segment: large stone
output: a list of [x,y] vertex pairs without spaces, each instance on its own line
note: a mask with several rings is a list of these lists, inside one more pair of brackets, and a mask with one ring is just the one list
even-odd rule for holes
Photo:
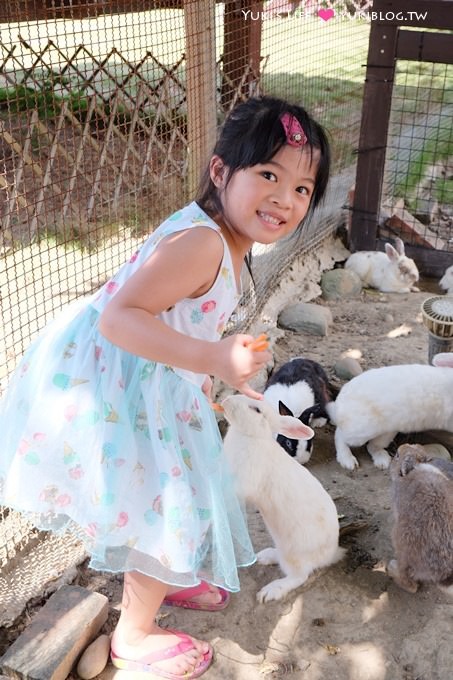
[[423,447],[426,452],[430,455],[436,458],[441,458],[448,461],[451,461],[451,457],[450,453],[444,445],[437,443],[431,443],[429,444],[424,444]]
[[104,634],[95,639],[84,651],[77,665],[77,675],[83,680],[89,680],[100,674],[106,666],[109,658],[110,648],[110,638],[108,635]]
[[321,280],[322,295],[324,299],[330,300],[334,299],[351,298],[359,296],[362,289],[362,283],[360,277],[354,272],[349,270],[338,268],[323,273]]
[[320,305],[308,303],[296,303],[285,308],[281,311],[278,317],[278,325],[283,328],[294,331],[307,333],[312,335],[325,336],[328,334],[328,330],[333,321],[332,313],[329,308]]
[[89,643],[98,633],[108,616],[108,599],[103,595],[78,586],[64,586],[52,595],[30,624],[9,648],[0,660],[0,671],[9,677],[27,680],[66,680],[76,660]]
[[363,372],[362,368],[357,360],[351,357],[342,357],[335,363],[334,368],[334,372],[340,379],[349,380]]
[[439,443],[446,447],[449,452],[453,452],[453,432],[449,432],[444,430],[427,430],[417,434],[417,438],[414,440],[418,443],[423,444]]

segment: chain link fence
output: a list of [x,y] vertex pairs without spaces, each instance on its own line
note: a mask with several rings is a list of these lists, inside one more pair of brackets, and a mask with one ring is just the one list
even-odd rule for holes
[[411,62],[402,60],[398,62],[392,100],[386,162],[384,180],[385,211],[391,215],[399,211],[408,227],[399,235],[408,243],[415,245],[422,244],[436,250],[453,252],[453,133],[451,123],[453,116],[453,64],[441,64],[426,62]]
[[[368,2],[225,2],[159,2],[115,0],[63,3],[6,0],[0,12],[0,262],[2,341],[0,348],[0,383],[3,389],[24,350],[39,331],[66,303],[97,290],[118,268],[166,215],[190,199],[194,179],[188,149],[197,148],[200,160],[215,137],[215,129],[236,101],[261,93],[287,98],[306,107],[328,130],[333,148],[334,170],[328,197],[299,239],[254,249],[255,289],[244,299],[236,326],[247,326],[293,259],[319,245],[343,221],[343,207],[354,177],[369,29]],[[55,537],[37,532],[16,513],[0,508],[0,623],[9,627],[31,597],[41,593],[45,584],[84,558],[79,546],[71,537]],[[194,90],[209,124],[201,126],[193,110]]]

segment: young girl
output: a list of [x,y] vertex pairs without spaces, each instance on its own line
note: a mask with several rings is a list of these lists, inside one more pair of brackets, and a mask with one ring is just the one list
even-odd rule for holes
[[93,569],[125,573],[121,614],[112,638],[111,660],[119,668],[149,672],[165,678],[196,678],[208,668],[212,657],[212,647],[181,632],[160,629],[154,621],[161,604],[217,610],[226,606],[229,591],[239,590],[237,567],[252,564],[254,556],[242,512],[222,456],[222,442],[210,401],[211,375],[255,399],[263,398],[247,384],[270,358],[269,352],[250,349],[251,335],[237,334],[222,338],[223,329],[239,299],[241,264],[255,242],[269,245],[292,233],[306,220],[325,193],[329,170],[329,148],[323,129],[301,108],[271,97],[250,99],[235,108],[224,123],[197,200],[166,219],[141,248],[97,294],[71,306],[54,321],[26,353],[11,382],[0,416],[0,502],[25,512],[39,528],[77,531],[87,547]]

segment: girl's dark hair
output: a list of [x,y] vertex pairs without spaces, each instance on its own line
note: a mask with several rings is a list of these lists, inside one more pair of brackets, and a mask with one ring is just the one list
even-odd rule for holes
[[[276,98],[264,96],[256,98],[251,98],[232,109],[221,129],[219,137],[213,151],[213,155],[218,155],[227,167],[228,175],[226,181],[226,186],[236,171],[260,164],[265,164],[288,142],[280,118],[285,112],[297,118],[305,133],[310,151],[319,150],[319,156],[316,160],[317,166],[314,189],[308,211],[301,225],[308,221],[324,195],[327,187],[330,167],[330,149],[325,131],[306,111],[303,107]],[[208,166],[202,178],[196,199],[201,208],[211,215],[222,214],[223,210],[218,191],[211,179]]]

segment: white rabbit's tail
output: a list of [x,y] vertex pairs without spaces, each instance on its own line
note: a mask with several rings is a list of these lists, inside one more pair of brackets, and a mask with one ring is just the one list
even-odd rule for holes
[[335,401],[331,401],[326,404],[326,410],[330,420],[332,424],[336,425],[336,405]]
[[347,550],[348,549],[338,546],[334,555],[334,557],[332,563],[333,564],[341,560],[346,556]]

